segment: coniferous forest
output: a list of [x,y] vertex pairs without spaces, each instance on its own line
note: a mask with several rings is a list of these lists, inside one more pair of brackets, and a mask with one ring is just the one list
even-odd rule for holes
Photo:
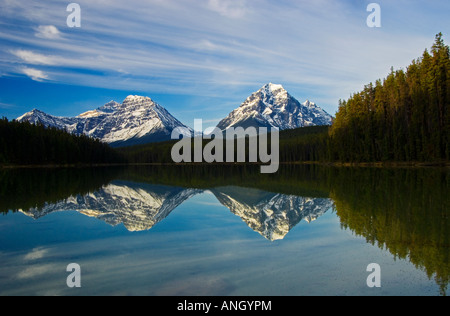
[[85,165],[94,164],[106,164],[124,162],[123,158],[114,150],[107,145],[96,140],[83,135],[77,136],[55,128],[47,128],[41,125],[35,125],[27,122],[21,123],[4,118],[0,120],[0,164],[9,165],[72,165],[81,164]]
[[329,147],[330,160],[348,162],[399,161],[441,161],[450,159],[450,147],[449,143],[450,131],[450,52],[449,47],[445,45],[441,33],[436,36],[436,40],[430,52],[426,49],[422,57],[416,60],[405,70],[392,70],[386,79],[377,81],[366,86],[362,92],[356,93],[345,101],[340,101],[340,106],[330,133]]

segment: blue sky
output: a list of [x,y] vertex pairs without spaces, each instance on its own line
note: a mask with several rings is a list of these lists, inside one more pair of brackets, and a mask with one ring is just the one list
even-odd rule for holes
[[96,1],[78,0],[81,10],[81,28],[69,28],[66,22],[69,13],[65,10],[71,1],[53,0],[0,0],[0,115],[13,119],[35,108],[60,116],[73,116],[101,106],[111,100],[121,102],[130,94],[148,96],[165,107],[185,124],[192,126],[194,119],[201,118],[212,126],[243,102],[250,94],[269,82],[281,84],[299,101],[312,100],[333,115],[336,111],[339,99],[345,99],[365,85],[387,75],[391,67],[404,68],[431,46],[437,33],[443,31],[445,42],[449,44],[450,18],[450,0],[389,0],[377,1],[381,8],[381,28],[369,28],[366,24],[368,4],[376,1],[302,0],[101,0]]

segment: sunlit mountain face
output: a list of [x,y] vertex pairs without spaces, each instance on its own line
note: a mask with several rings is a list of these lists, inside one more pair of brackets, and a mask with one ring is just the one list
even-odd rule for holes
[[314,103],[308,100],[303,103],[301,103],[287,92],[282,85],[269,83],[248,97],[242,105],[233,111],[216,126],[222,130],[226,130],[232,127],[257,127],[277,128],[281,130],[295,129],[302,127],[332,125],[332,116],[330,115]]
[[[41,124],[48,127],[55,127],[79,135],[83,134],[98,139],[115,147],[119,147],[170,140],[172,131],[179,126],[184,131],[190,131],[190,129],[178,120],[163,107],[148,97],[129,95],[121,104],[114,101],[112,101],[97,109],[83,113],[75,117],[57,117],[43,112],[36,109],[23,115],[16,120],[22,122],[27,121],[34,124]],[[189,132],[185,136],[191,136]]]

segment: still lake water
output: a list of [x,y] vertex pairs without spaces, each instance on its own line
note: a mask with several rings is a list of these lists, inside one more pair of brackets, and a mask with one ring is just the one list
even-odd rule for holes
[[[276,296],[323,295],[448,295],[450,270],[449,253],[450,173],[445,169],[397,169],[337,168],[313,166],[282,166],[277,175],[261,175],[256,167],[185,166],[181,167],[148,167],[40,170],[0,170],[0,238],[0,295],[101,295]],[[81,268],[81,288],[68,288],[66,281],[70,273],[65,270],[70,263],[77,263]],[[381,288],[369,288],[367,266],[376,262],[381,268]]]

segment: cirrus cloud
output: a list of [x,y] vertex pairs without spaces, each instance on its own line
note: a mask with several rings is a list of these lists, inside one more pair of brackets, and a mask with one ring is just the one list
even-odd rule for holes
[[52,58],[52,57],[32,52],[33,51],[18,49],[20,50],[12,50],[11,53],[19,58],[26,63],[30,64],[39,65],[56,65],[56,63]]
[[51,40],[59,39],[62,37],[62,33],[60,32],[56,26],[50,25],[41,25],[36,28],[37,33],[35,33],[35,36],[39,38],[46,39],[53,39]]
[[209,9],[229,18],[240,18],[244,16],[246,12],[246,5],[245,1],[225,0],[209,0],[208,5]]
[[[178,102],[176,95],[182,95],[193,100],[212,98],[218,104],[216,113],[211,111],[205,119],[213,119],[227,114],[253,91],[269,81],[283,84],[290,93],[300,99],[310,99],[332,114],[337,108],[338,100],[349,96],[369,82],[384,77],[392,66],[397,69],[406,66],[432,44],[434,35],[438,32],[450,29],[450,23],[445,14],[450,8],[449,0],[437,0],[424,4],[423,0],[396,1],[382,0],[378,1],[382,9],[382,28],[374,29],[366,27],[368,2],[335,0],[238,0],[144,0],[77,1],[83,9],[83,27],[70,29],[66,25],[67,15],[59,0],[40,1],[0,0],[0,41],[5,44],[0,48],[0,67],[4,77],[26,74],[35,81],[50,80],[54,83],[131,91],[148,95],[158,94],[168,96],[179,113],[190,113],[192,102]],[[163,105],[171,107],[170,100]]]
[[21,72],[29,77],[33,80],[36,81],[41,82],[45,80],[49,79],[48,75],[43,72],[43,71],[37,69],[25,67],[23,68],[21,68]]

